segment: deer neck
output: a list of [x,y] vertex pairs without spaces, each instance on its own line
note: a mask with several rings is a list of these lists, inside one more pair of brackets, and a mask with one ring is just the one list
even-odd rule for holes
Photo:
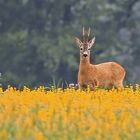
[[80,60],[79,71],[83,73],[83,72],[87,72],[87,71],[90,67],[90,58],[89,57],[85,58],[84,59],[81,55]]

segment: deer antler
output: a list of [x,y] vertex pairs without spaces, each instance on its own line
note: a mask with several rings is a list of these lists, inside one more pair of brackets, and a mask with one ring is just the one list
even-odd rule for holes
[[84,30],[86,29],[83,27],[83,38],[85,43],[89,42],[88,41],[88,38],[90,34],[90,29],[89,27],[88,32]]
[[89,26],[88,33],[88,38],[90,35],[90,28]]
[[85,34],[85,30],[83,26],[83,37]]

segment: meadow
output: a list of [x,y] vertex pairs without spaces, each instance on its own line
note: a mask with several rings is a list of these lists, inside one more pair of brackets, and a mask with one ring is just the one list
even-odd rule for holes
[[136,84],[136,88],[131,86],[124,89],[115,89],[109,90],[101,89],[97,89],[94,91],[90,91],[88,88],[86,91],[76,90],[73,88],[68,88],[64,90],[60,88],[46,91],[44,87],[40,87],[32,90],[27,87],[25,87],[21,90],[9,86],[6,90],[0,89],[0,140],[65,140],[133,140],[140,140],[140,86]]

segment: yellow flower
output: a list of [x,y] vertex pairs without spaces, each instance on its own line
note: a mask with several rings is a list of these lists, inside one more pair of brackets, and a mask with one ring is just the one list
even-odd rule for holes
[[93,135],[97,126],[96,123],[91,123],[91,125],[90,123],[86,129],[85,127],[85,130],[83,132],[85,136],[89,136],[88,137]]
[[35,140],[48,140],[48,138],[44,137],[44,136],[41,132],[38,132],[34,133]]
[[0,138],[1,140],[5,140],[8,139],[8,133],[4,128],[1,132],[0,130]]
[[41,86],[41,87],[32,90],[26,87],[22,90],[18,90],[15,88],[10,86],[4,91],[0,87],[0,93],[4,93],[0,97],[0,135],[0,139],[8,139],[10,134],[13,139],[22,139],[20,138],[29,139],[38,139],[42,140],[47,139],[73,139],[77,140],[88,139],[98,139],[96,140],[105,139],[110,139],[119,140],[123,135],[124,131],[126,139],[131,139],[135,135],[139,140],[140,136],[140,120],[139,116],[140,112],[140,86],[136,84],[136,91],[132,86],[117,90],[118,89],[107,90],[101,89],[97,89],[94,91],[86,90],[88,91],[75,90],[75,88],[62,90],[63,89],[56,89],[49,91],[45,91],[45,88]]
[[3,90],[1,86],[0,89],[0,94],[3,93]]
[[120,140],[121,139],[117,133],[115,134],[113,134],[112,139],[115,140]]
[[135,121],[134,119],[134,124],[136,129],[140,130],[140,119],[138,120],[137,118]]
[[48,115],[45,109],[43,108],[41,108],[38,113],[38,118],[42,121],[47,121],[47,115]]

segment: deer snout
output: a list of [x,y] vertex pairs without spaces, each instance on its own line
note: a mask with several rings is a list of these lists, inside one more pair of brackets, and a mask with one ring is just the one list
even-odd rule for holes
[[83,54],[84,57],[87,57],[88,55],[87,51],[84,51]]

